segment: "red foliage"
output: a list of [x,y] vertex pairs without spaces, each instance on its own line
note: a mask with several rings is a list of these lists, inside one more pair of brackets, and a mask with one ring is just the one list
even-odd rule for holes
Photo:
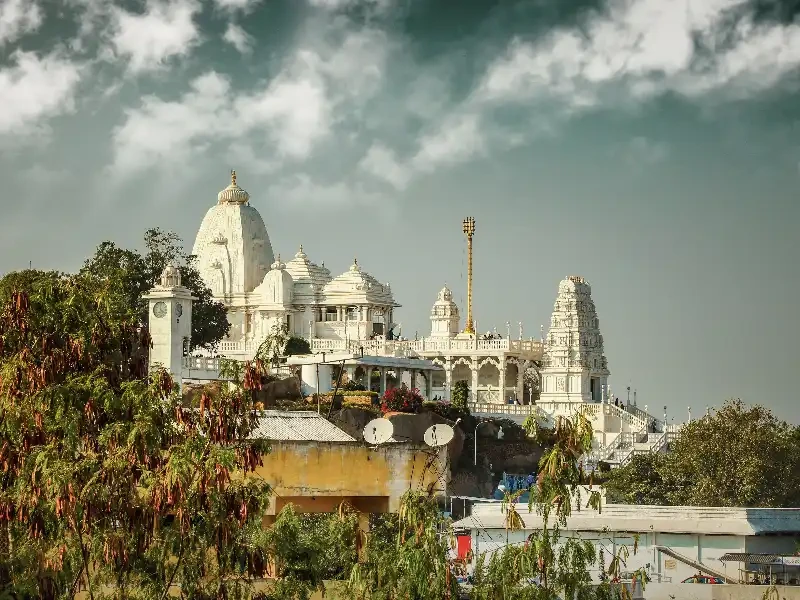
[[397,388],[393,388],[386,391],[382,398],[381,407],[381,411],[385,414],[389,412],[399,412],[416,414],[420,412],[423,404],[423,399],[417,388],[409,389],[405,385]]

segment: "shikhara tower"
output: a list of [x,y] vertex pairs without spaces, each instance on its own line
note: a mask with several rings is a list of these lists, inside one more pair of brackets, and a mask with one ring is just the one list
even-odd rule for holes
[[603,348],[603,339],[599,329],[599,321],[591,295],[591,287],[582,276],[569,276],[560,283],[551,319],[549,332],[546,338],[541,373],[542,387],[540,402],[576,403],[601,402],[607,385],[609,372]]

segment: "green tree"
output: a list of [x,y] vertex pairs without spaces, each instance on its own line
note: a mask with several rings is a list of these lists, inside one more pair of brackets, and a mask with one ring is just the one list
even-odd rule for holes
[[[576,459],[591,450],[592,426],[583,414],[570,419],[559,419],[555,426],[553,444],[542,456],[536,486],[531,490],[528,510],[537,516],[523,516],[514,503],[520,494],[506,494],[503,504],[506,515],[505,523],[507,540],[510,532],[525,528],[527,521],[538,517],[538,522],[524,544],[510,544],[488,556],[484,553],[478,557],[474,577],[474,587],[471,597],[475,600],[491,600],[495,598],[542,600],[629,597],[628,589],[619,584],[603,583],[597,588],[593,586],[589,568],[599,564],[599,557],[592,542],[560,534],[574,506],[579,508],[585,499],[587,509],[600,510],[600,497],[598,491],[590,491],[587,498],[581,498],[580,485],[584,475]],[[607,571],[612,578],[619,575],[624,567],[629,550],[623,546],[614,551],[611,540],[604,550],[613,556]],[[638,572],[636,578],[644,582],[644,572]],[[528,421],[527,426],[533,429],[536,421]]]
[[670,504],[681,505],[767,507],[800,507],[800,446],[796,428],[778,419],[767,409],[761,406],[747,406],[739,400],[730,400],[714,414],[687,424],[681,431],[659,470],[666,487],[665,492]]
[[602,484],[606,492],[607,501],[611,503],[649,505],[665,505],[669,503],[669,493],[661,474],[667,455],[661,453],[635,454],[627,465],[621,468],[610,470]]
[[135,250],[124,249],[109,241],[100,244],[92,257],[85,262],[80,274],[107,282],[109,292],[119,294],[121,300],[145,325],[148,321],[147,301],[141,297],[159,281],[161,273],[168,263],[174,263],[180,268],[182,284],[197,298],[192,304],[192,325],[191,348],[201,347],[213,350],[219,342],[229,333],[230,327],[224,305],[214,300],[210,290],[203,281],[197,268],[195,258],[184,251],[182,240],[174,233],[155,228],[147,231],[144,236],[144,255]]
[[423,600],[456,599],[458,592],[458,585],[447,559],[447,554],[453,543],[452,534],[435,498],[410,490],[403,496],[399,513],[395,515],[387,515],[377,521],[376,526],[367,536],[364,552],[364,560],[354,565],[348,583],[350,597],[354,600],[385,600],[392,599]]
[[284,352],[284,356],[312,354],[311,346],[308,341],[303,338],[292,336],[287,342]]
[[623,467],[610,472],[605,483],[610,499],[621,502],[679,505],[767,507],[800,507],[800,435],[797,428],[777,419],[768,409],[760,406],[748,407],[739,400],[730,400],[716,413],[685,425],[671,444],[670,452],[662,455],[639,455]]
[[469,387],[467,381],[461,380],[455,383],[452,388],[451,400],[451,404],[463,412],[469,414],[468,402],[469,396]]
[[[262,574],[265,555],[261,517],[268,502],[269,485],[247,474],[257,468],[265,444],[248,440],[257,424],[251,390],[245,384],[212,399],[204,394],[196,405],[186,405],[166,371],[147,377],[148,334],[113,280],[86,274],[73,276],[29,270],[0,279],[0,522],[4,544],[0,544],[0,592],[19,598],[72,598],[80,588],[91,598],[166,598],[171,590],[185,598],[252,597],[252,580]],[[257,381],[258,364],[245,366],[245,381]]]

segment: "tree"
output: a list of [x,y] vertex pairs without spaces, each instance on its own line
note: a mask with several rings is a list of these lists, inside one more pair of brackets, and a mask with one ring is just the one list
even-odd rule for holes
[[[592,427],[584,415],[580,414],[572,419],[558,419],[554,432],[554,445],[543,454],[536,484],[530,491],[529,512],[535,512],[541,521],[527,538],[524,544],[510,544],[486,557],[486,552],[478,557],[474,577],[474,587],[471,597],[475,600],[506,598],[541,600],[630,597],[628,590],[622,585],[605,582],[594,589],[589,571],[590,566],[598,564],[600,559],[592,542],[569,536],[562,537],[561,532],[574,505],[580,507],[582,500],[579,486],[584,476],[577,459],[592,449]],[[504,504],[507,541],[510,532],[525,528],[525,518],[514,503],[524,489],[514,494],[505,494]],[[620,575],[629,551],[624,545],[615,550],[610,539],[603,551],[611,555],[612,559],[607,571],[613,578]],[[598,491],[590,491],[585,508],[600,510],[600,497]],[[645,577],[644,571],[636,573],[636,579],[643,584]],[[533,427],[533,421],[528,421],[528,427]]]
[[629,463],[623,467],[609,471],[607,476],[603,483],[608,502],[614,503],[648,505],[665,505],[669,503],[667,488],[660,472],[668,455],[659,453],[635,454]]
[[689,423],[682,429],[659,471],[667,487],[666,493],[670,504],[713,506],[775,507],[800,507],[800,446],[795,428],[778,419],[767,409],[761,406],[748,407],[739,400],[729,400],[716,414]]
[[289,339],[284,350],[284,356],[299,355],[304,355],[312,353],[311,347],[308,341],[303,338],[292,336]]
[[461,380],[455,383],[452,388],[451,404],[463,412],[469,413],[468,403],[469,395],[469,387],[467,381]]
[[631,462],[609,474],[606,487],[616,500],[626,502],[677,505],[766,507],[800,507],[800,436],[797,428],[775,418],[769,410],[760,406],[748,407],[739,400],[731,400],[713,415],[689,423],[682,428],[667,454],[634,457]]
[[225,306],[213,299],[210,289],[204,283],[197,268],[195,257],[185,253],[182,247],[182,240],[174,233],[155,228],[147,231],[144,238],[145,253],[121,248],[109,241],[100,244],[92,257],[85,262],[80,274],[107,282],[109,292],[118,294],[125,305],[134,311],[141,323],[146,324],[148,319],[147,301],[141,297],[157,283],[163,270],[169,262],[179,266],[182,284],[197,298],[192,305],[192,325],[191,348],[201,347],[213,350],[230,330]]
[[203,394],[196,405],[186,404],[166,371],[147,376],[149,336],[115,280],[86,273],[76,276],[30,271],[8,275],[0,283],[0,521],[5,555],[0,557],[0,592],[20,598],[72,598],[81,587],[92,598],[166,598],[171,592],[195,598],[252,597],[252,580],[262,575],[266,557],[261,522],[270,491],[266,483],[250,476],[268,447],[262,442],[248,440],[258,421],[252,399],[260,365],[246,365],[242,384],[213,398]]
[[355,600],[382,600],[391,598],[413,600],[455,600],[458,596],[458,584],[447,559],[448,551],[453,545],[452,533],[442,515],[435,498],[410,490],[403,496],[399,513],[395,515],[387,515],[377,520],[376,526],[367,536],[364,552],[364,560],[353,567],[348,583],[349,597]]

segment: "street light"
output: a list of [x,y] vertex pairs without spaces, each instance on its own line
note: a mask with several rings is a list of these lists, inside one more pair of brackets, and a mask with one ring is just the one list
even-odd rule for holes
[[[484,419],[476,424],[474,431],[474,465],[477,466],[477,431],[479,427],[483,424],[491,422],[493,423],[495,419]],[[503,439],[503,429],[500,425],[497,437],[499,439]]]

